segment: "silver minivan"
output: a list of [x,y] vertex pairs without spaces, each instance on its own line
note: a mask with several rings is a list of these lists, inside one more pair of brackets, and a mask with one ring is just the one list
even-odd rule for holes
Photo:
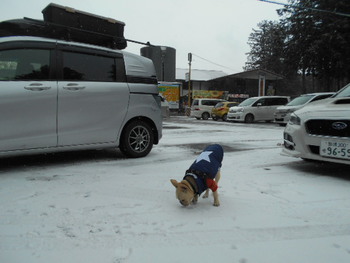
[[262,96],[260,97],[255,97],[249,98],[244,101],[237,106],[231,107],[228,113],[227,118],[228,121],[236,121],[249,123],[257,121],[274,121],[274,113],[277,107],[283,105],[287,104],[289,101],[289,97],[285,96]]
[[275,122],[276,123],[277,123],[281,126],[285,126],[288,122],[292,113],[297,110],[312,102],[324,99],[330,97],[336,93],[333,92],[325,92],[321,93],[314,93],[304,94],[291,100],[289,103],[283,106],[277,107],[277,108],[274,114]]
[[72,150],[105,148],[110,147],[114,148],[119,147],[124,154],[130,157],[141,157],[146,156],[162,137],[162,128],[161,103],[158,93],[156,74],[152,61],[146,58],[123,51],[85,44],[38,37],[24,36],[0,38],[0,156],[4,156]]

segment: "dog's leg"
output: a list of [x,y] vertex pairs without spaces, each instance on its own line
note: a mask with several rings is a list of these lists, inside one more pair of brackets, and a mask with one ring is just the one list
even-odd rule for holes
[[198,200],[198,195],[196,194],[193,199],[192,202],[192,204],[196,204]]
[[203,196],[203,198],[208,198],[209,196],[209,190],[208,188]]
[[[218,195],[218,190],[214,192],[213,191],[214,202],[214,206],[220,206],[220,203]],[[217,173],[217,174],[215,178],[216,183],[218,184],[219,181],[221,177],[220,169]]]
[[218,193],[216,190],[214,193],[213,191],[214,203],[213,205],[216,206],[220,206],[220,201],[219,200]]
[[215,178],[216,183],[218,184],[219,181],[221,177],[221,173],[220,170],[219,170],[216,175]]
[[[218,183],[221,177],[221,175],[220,170],[219,170],[216,175],[214,181],[215,179],[216,183]],[[203,196],[203,198],[208,198],[209,196],[209,190],[208,188]]]

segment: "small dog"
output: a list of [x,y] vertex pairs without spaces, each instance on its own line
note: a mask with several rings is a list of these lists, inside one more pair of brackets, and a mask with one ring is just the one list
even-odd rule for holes
[[224,153],[222,147],[217,144],[207,146],[190,167],[186,172],[184,177],[182,181],[178,182],[173,179],[170,180],[176,189],[176,197],[180,202],[183,206],[187,206],[192,203],[192,204],[196,204],[200,195],[205,191],[203,198],[207,198],[209,195],[209,189],[211,189],[213,193],[214,201],[214,206],[220,206],[220,203],[217,191],[218,187],[217,183],[219,182],[221,176],[220,169],[222,162]]

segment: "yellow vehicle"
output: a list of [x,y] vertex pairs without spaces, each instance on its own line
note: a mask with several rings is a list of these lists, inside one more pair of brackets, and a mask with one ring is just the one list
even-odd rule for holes
[[211,112],[212,119],[216,121],[216,120],[221,119],[224,121],[228,120],[227,119],[227,114],[229,110],[230,107],[236,106],[240,103],[236,102],[218,102],[213,108]]

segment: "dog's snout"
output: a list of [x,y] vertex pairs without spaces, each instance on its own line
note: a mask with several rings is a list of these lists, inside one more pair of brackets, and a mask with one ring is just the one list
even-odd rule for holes
[[178,201],[182,204],[180,205],[187,206],[190,204],[184,200],[180,200]]

